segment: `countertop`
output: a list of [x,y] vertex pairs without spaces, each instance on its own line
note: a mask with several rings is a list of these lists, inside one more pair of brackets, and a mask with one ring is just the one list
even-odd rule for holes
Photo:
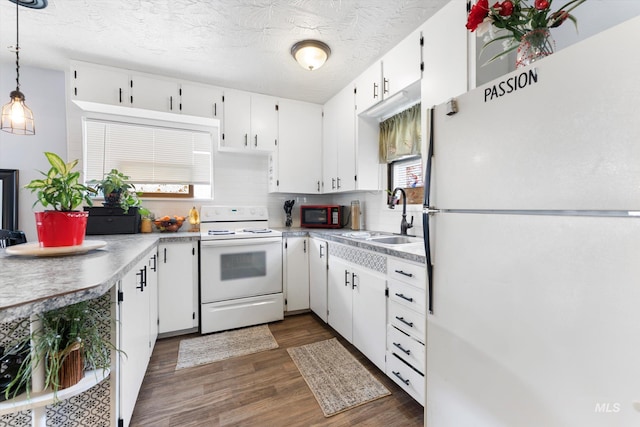
[[[87,236],[86,240],[101,240],[107,243],[105,247],[83,254],[54,257],[40,257],[8,255],[4,249],[0,249],[0,322],[7,322],[100,296],[106,293],[158,243],[201,239],[199,233],[179,232],[177,233],[160,233],[95,236]],[[364,240],[349,238],[342,235],[351,230],[336,230],[297,228],[281,228],[284,237],[295,236],[308,236],[358,247],[364,249],[421,263],[425,262],[424,247],[420,244],[393,246],[373,244]]]
[[83,254],[54,257],[40,257],[8,255],[4,249],[0,250],[0,322],[10,321],[103,295],[157,244],[163,241],[200,239],[198,233],[179,232],[99,236],[87,236],[85,240],[101,240],[108,243],[105,247]]
[[283,233],[283,237],[309,236],[338,243],[345,244],[403,259],[424,264],[426,260],[424,244],[386,245],[377,244],[361,239],[355,239],[343,235],[352,231],[348,229],[321,229],[299,228],[275,228]]

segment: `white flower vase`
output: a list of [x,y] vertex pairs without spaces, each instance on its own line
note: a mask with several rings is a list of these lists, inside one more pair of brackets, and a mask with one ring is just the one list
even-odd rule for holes
[[516,68],[520,68],[529,65],[534,62],[552,54],[555,49],[555,42],[548,28],[539,28],[526,33],[521,40],[517,50],[516,63]]

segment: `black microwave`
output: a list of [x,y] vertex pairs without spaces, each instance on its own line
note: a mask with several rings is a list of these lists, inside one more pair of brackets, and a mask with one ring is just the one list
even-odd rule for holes
[[322,228],[342,228],[343,224],[344,206],[336,205],[302,205],[300,209],[301,227]]

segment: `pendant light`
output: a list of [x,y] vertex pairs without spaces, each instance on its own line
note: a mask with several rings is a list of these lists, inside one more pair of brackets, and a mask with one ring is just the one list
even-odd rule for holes
[[35,130],[33,116],[32,112],[25,103],[25,95],[20,91],[19,72],[20,67],[19,64],[19,12],[20,0],[15,0],[16,8],[16,44],[15,48],[16,58],[16,90],[10,93],[10,102],[2,107],[0,118],[0,129],[6,132],[21,135],[35,135]]
[[322,66],[330,56],[331,50],[328,45],[320,41],[314,40],[304,40],[294,44],[291,49],[291,54],[302,67],[311,71],[316,70]]

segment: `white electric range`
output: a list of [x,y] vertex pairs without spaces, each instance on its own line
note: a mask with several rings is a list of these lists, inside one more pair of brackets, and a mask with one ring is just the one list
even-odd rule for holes
[[201,210],[200,275],[201,333],[208,333],[264,323],[283,319],[284,306],[282,284],[282,233],[268,228],[268,212],[266,207],[244,206],[203,206]]

